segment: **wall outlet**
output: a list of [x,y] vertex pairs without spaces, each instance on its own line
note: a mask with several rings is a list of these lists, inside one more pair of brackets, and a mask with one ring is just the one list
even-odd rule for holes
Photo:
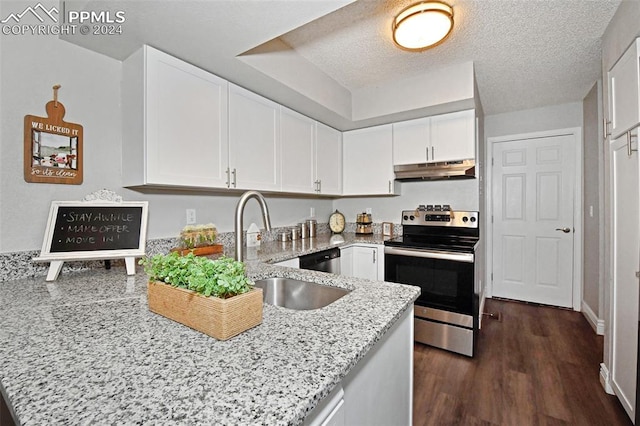
[[372,208],[366,208],[366,213],[368,214],[372,214]]
[[310,217],[313,218],[315,217],[315,209],[314,207],[310,207]]
[[196,224],[196,210],[194,209],[186,209],[186,224],[189,225]]

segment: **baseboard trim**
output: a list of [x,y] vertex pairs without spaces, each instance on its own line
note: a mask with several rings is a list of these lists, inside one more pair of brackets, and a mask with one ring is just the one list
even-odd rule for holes
[[600,335],[604,335],[605,329],[605,324],[604,320],[598,318],[589,305],[582,301],[581,306],[581,311],[596,334]]
[[604,363],[600,363],[600,382],[602,386],[606,393],[611,395],[615,395],[614,391],[611,385],[610,373],[607,367]]

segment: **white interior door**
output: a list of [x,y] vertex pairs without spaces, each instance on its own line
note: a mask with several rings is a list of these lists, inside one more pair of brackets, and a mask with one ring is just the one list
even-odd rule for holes
[[639,177],[638,152],[633,152],[629,156],[626,135],[621,137],[610,144],[611,161],[612,241],[613,274],[612,297],[612,363],[611,372],[613,389],[631,419],[635,419],[637,354],[638,348],[638,320],[639,298],[638,279],[635,274],[638,270],[640,254]]
[[559,135],[499,142],[493,145],[493,171],[492,196],[493,222],[493,296],[565,307],[573,307],[574,208],[575,151],[573,135]]

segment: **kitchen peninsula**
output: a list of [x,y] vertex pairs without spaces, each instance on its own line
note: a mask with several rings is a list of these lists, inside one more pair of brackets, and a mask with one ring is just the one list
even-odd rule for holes
[[[43,277],[0,282],[0,389],[20,424],[162,423],[167,424],[302,424],[312,410],[359,369],[363,361],[402,324],[412,320],[412,304],[420,292],[416,287],[339,276],[266,264],[292,256],[291,250],[273,243],[248,254],[247,273],[253,279],[277,276],[301,279],[351,289],[350,293],[325,308],[309,311],[295,311],[265,304],[262,324],[227,341],[219,341],[150,312],[147,307],[146,276],[142,271],[129,278],[122,269],[98,270],[64,274],[54,283],[46,283]],[[323,242],[306,251],[323,249]]]

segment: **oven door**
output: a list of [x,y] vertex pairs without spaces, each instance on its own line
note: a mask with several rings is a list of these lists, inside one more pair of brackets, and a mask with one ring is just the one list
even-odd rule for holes
[[415,302],[416,305],[446,311],[469,315],[473,315],[474,285],[474,254],[432,251],[419,249],[392,247],[385,247],[385,281],[395,282],[417,286],[421,288],[421,294]]

